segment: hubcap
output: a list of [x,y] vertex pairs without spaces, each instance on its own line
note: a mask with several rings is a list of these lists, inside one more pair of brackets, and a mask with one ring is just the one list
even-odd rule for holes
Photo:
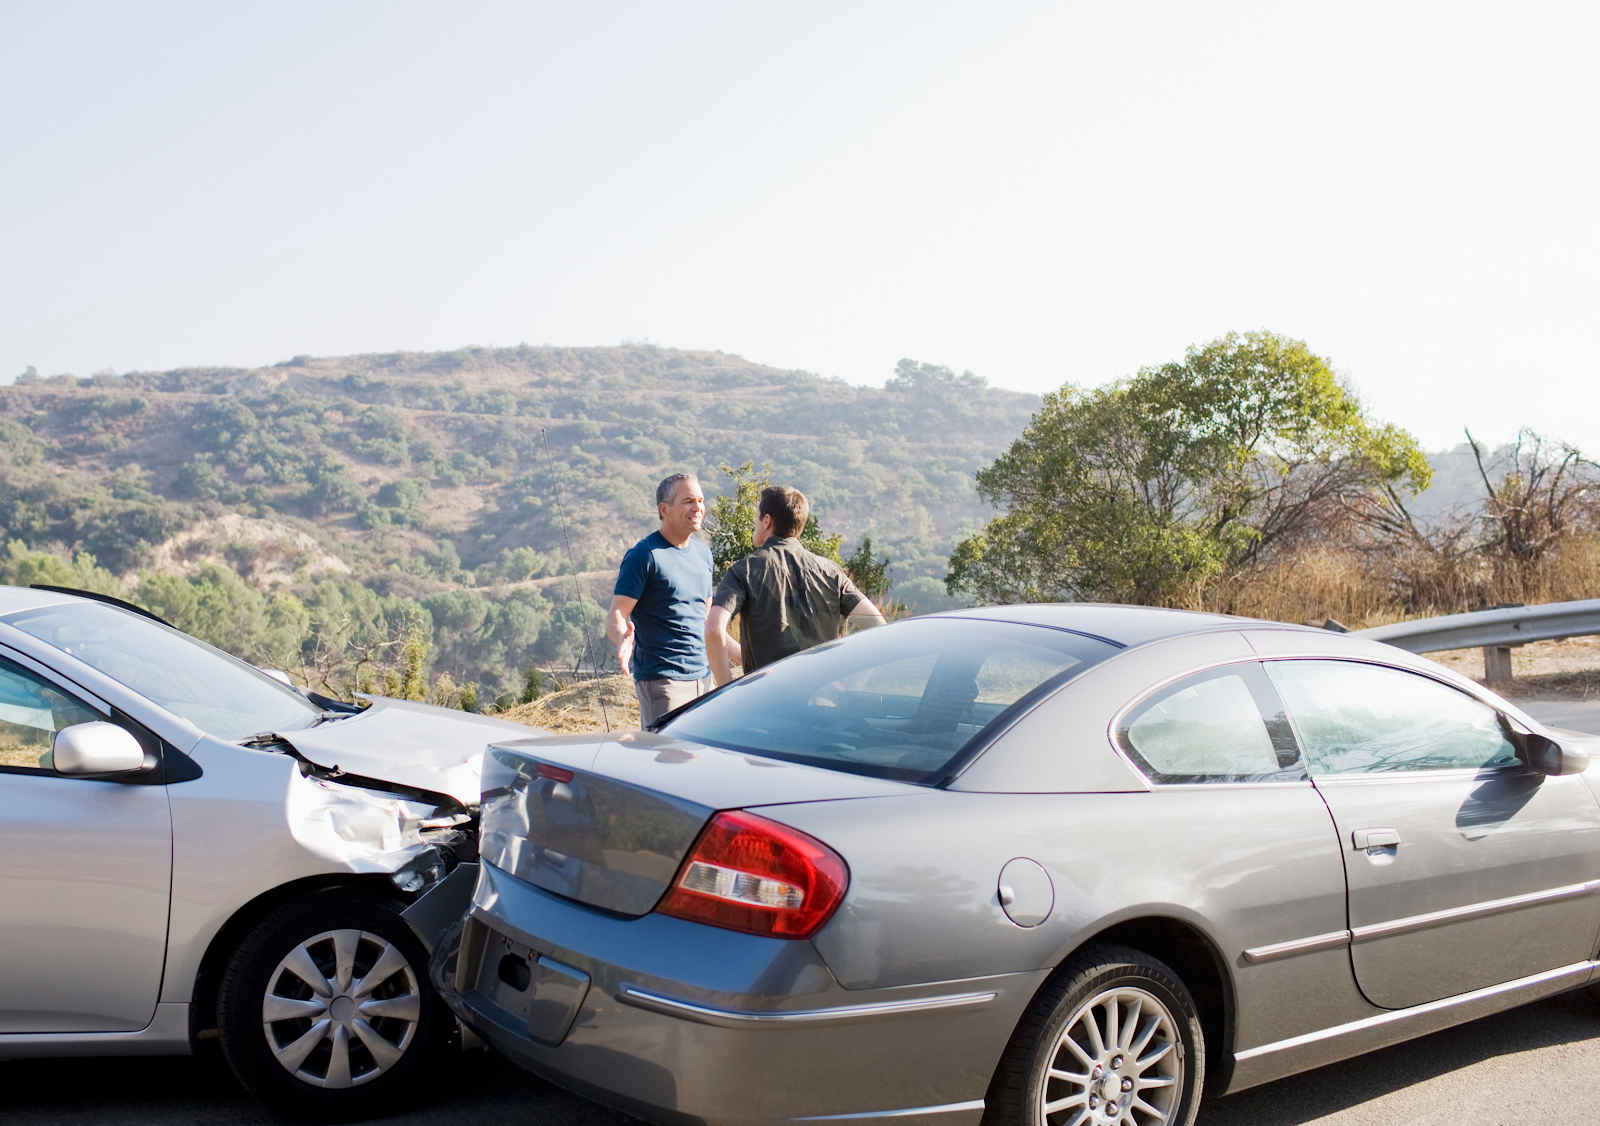
[[1166,1007],[1151,994],[1138,988],[1117,988],[1097,994],[1072,1014],[1052,1052],[1036,1118],[1040,1126],[1164,1126],[1173,1121],[1182,1087],[1183,1067],[1175,1020]]
[[323,932],[295,946],[272,971],[263,1001],[262,1020],[268,1046],[279,1063],[299,1080],[321,1087],[344,1088],[372,1081],[399,1062],[415,1038],[422,1007],[417,977],[403,953],[387,940],[369,932],[354,929]]

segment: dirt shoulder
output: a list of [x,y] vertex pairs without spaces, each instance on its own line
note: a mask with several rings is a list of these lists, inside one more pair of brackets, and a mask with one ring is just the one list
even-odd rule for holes
[[[1582,637],[1556,641],[1535,642],[1511,649],[1514,680],[1509,684],[1496,685],[1495,690],[1506,697],[1528,699],[1579,699],[1600,698],[1600,637]],[[1461,674],[1483,683],[1482,651],[1475,648],[1434,653],[1427,656]]]

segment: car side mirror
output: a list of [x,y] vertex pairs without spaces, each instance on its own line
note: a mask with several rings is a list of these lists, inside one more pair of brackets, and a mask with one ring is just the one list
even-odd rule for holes
[[95,721],[71,725],[56,732],[53,742],[51,761],[57,773],[77,776],[121,774],[142,769],[145,765],[145,752],[139,742],[125,729],[109,722]]
[[1518,757],[1531,769],[1541,774],[1552,776],[1580,773],[1589,767],[1590,756],[1587,751],[1571,746],[1564,746],[1545,736],[1534,733],[1520,733],[1516,744]]

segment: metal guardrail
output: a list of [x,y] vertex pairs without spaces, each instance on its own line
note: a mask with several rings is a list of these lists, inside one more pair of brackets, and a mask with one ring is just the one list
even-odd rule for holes
[[1485,678],[1490,684],[1511,679],[1510,648],[1536,641],[1600,634],[1600,598],[1520,607],[1510,607],[1403,622],[1356,631],[1354,635],[1394,645],[1415,654],[1476,647],[1484,649]]

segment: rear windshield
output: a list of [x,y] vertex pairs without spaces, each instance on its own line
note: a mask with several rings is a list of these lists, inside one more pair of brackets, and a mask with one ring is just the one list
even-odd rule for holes
[[1113,645],[1056,629],[968,619],[912,619],[813,648],[747,676],[668,721],[660,731],[678,737],[755,754],[924,785],[938,782],[961,752],[1006,710],[1036,690],[1115,654]]

